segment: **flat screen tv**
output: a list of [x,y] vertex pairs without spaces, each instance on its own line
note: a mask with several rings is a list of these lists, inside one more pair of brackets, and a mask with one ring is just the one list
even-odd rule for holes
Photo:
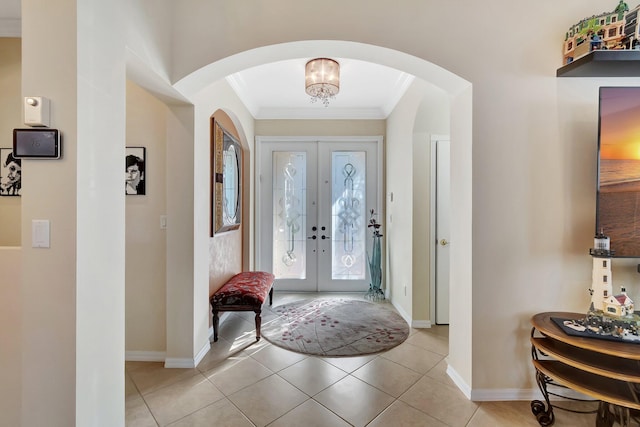
[[599,92],[598,173],[596,219],[596,234],[602,232],[611,239],[611,248],[615,253],[614,257],[640,257],[640,87],[601,87]]

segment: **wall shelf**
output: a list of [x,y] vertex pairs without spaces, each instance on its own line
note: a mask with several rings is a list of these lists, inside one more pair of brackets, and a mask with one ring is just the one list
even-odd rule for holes
[[640,77],[640,50],[597,50],[589,53],[558,69],[556,77]]

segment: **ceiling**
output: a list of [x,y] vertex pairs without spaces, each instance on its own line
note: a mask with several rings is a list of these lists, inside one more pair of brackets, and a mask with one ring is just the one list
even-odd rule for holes
[[[389,115],[414,79],[411,75],[382,65],[346,58],[332,58],[340,63],[340,91],[326,108],[321,102],[311,104],[309,96],[304,92],[304,70],[306,62],[312,58],[299,59],[276,62],[247,69],[228,76],[227,81],[256,119],[384,119]],[[21,16],[21,0],[0,0],[0,27],[12,28],[19,33],[19,20]],[[0,36],[11,36],[11,34],[0,34]]]
[[414,79],[412,75],[381,65],[352,59],[334,58],[340,65],[340,91],[326,108],[321,102],[311,103],[304,89],[304,71],[306,63],[311,57],[266,64],[229,75],[226,79],[256,119],[262,119],[378,119],[383,119],[388,116]]

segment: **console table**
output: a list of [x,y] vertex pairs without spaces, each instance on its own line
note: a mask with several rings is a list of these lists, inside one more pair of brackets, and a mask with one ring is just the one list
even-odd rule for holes
[[585,318],[584,314],[561,312],[547,312],[534,315],[531,320],[533,327],[531,331],[532,356],[533,364],[536,370],[536,380],[546,402],[535,400],[531,402],[531,409],[541,426],[551,426],[555,420],[549,395],[564,396],[548,391],[547,386],[552,385],[572,389],[590,397],[599,403],[596,419],[596,427],[610,427],[616,420],[622,427],[627,427],[640,408],[640,344],[579,337],[566,334],[551,318],[576,319]]

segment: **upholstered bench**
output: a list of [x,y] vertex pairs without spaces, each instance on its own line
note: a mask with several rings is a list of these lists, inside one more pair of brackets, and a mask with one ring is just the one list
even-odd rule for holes
[[274,275],[268,272],[252,271],[247,272],[242,272],[234,276],[210,297],[210,303],[212,307],[213,321],[214,342],[218,340],[219,316],[219,312],[232,311],[253,311],[257,314],[255,316],[256,334],[256,341],[260,340],[261,314],[261,308],[266,299],[269,294],[269,304],[272,305]]

